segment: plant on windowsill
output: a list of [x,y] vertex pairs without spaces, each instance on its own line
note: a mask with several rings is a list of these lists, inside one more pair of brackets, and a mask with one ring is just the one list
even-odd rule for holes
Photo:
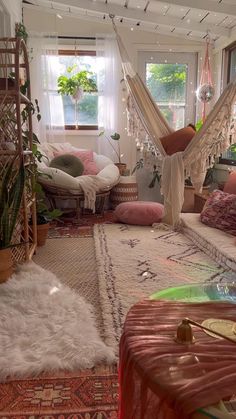
[[77,66],[76,65],[69,67],[68,66],[67,71],[68,75],[62,75],[57,78],[58,93],[63,96],[67,95],[72,97],[75,102],[75,116],[76,128],[78,128],[78,121],[77,106],[78,102],[82,99],[84,91],[89,93],[97,91],[97,86],[96,82],[94,78],[94,74],[88,71],[84,70],[80,71],[81,72],[74,73],[74,71]]
[[25,184],[25,172],[23,160],[22,160],[17,164],[15,157],[6,167],[6,169],[0,185],[0,258],[1,262],[0,267],[0,283],[7,280],[13,272],[13,264],[11,254],[11,244],[16,226],[21,205],[21,202]]

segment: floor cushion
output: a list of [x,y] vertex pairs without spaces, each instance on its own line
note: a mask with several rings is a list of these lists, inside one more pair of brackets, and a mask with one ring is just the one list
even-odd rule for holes
[[177,152],[184,151],[196,133],[194,129],[190,126],[187,126],[168,135],[164,137],[160,138],[160,140],[167,154],[167,155],[171,155]]
[[236,195],[223,192],[219,190],[214,190],[207,200],[203,209],[200,215],[200,220],[205,224],[211,227],[217,228],[226,232],[233,235],[236,235]]
[[137,201],[133,201],[131,202],[125,202],[118,205],[115,210],[114,213],[117,222],[120,222],[128,224],[141,225],[152,225],[153,223],[157,223],[161,221],[163,217],[164,213],[164,209],[163,205],[155,202]]
[[63,154],[53,158],[49,165],[51,167],[62,170],[68,174],[73,177],[77,177],[82,175],[84,171],[84,166],[81,160],[77,157],[73,155],[69,154]]
[[224,186],[224,187],[223,191],[227,193],[234,194],[236,194],[236,171],[232,171],[229,175],[229,176]]

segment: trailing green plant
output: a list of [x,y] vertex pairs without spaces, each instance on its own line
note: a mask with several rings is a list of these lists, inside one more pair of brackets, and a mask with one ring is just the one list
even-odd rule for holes
[[10,246],[14,230],[17,222],[17,218],[19,213],[25,182],[25,171],[24,164],[22,159],[19,167],[16,167],[16,158],[11,161],[11,162],[6,169],[0,184],[0,249],[6,248]]
[[15,36],[19,38],[21,38],[26,42],[28,38],[28,34],[26,28],[24,24],[20,22],[17,22],[15,25]]
[[[104,135],[106,139],[107,139],[109,143],[116,155],[118,159],[118,163],[121,163],[121,159],[123,156],[120,151],[120,144],[119,142],[120,138],[120,134],[116,132],[114,134],[110,135],[110,138],[105,135],[105,131],[103,131],[99,133],[99,137]],[[111,139],[117,142],[117,148],[114,147],[111,140],[109,139]]]
[[96,91],[97,89],[96,81],[94,79],[94,75],[90,72],[85,70],[72,74],[76,66],[72,66],[67,68],[67,72],[69,76],[65,75],[62,75],[58,77],[57,81],[58,89],[58,93],[62,95],[68,95],[72,96],[76,94],[77,90],[80,88],[85,92],[89,92]]
[[46,196],[41,184],[36,181],[35,185],[36,199],[37,222],[38,226],[40,224],[45,224],[51,221],[60,217],[63,213],[61,210],[57,209],[49,210],[49,209],[46,203]]
[[[153,168],[152,175],[153,175],[152,179],[149,185],[148,186],[149,188],[153,188],[154,187],[156,183],[160,183],[161,177],[161,175],[158,170],[156,165],[154,163]],[[136,162],[136,164],[133,169],[131,174],[133,174],[138,170],[144,167],[144,160],[145,159],[141,158]]]
[[[213,173],[214,169],[215,168],[212,167],[208,168],[206,174],[203,185],[205,187],[210,186],[213,182]],[[185,179],[185,186],[193,186],[191,181],[190,177],[189,177]]]

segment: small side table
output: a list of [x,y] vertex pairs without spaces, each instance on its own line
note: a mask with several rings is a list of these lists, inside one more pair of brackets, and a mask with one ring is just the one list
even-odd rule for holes
[[194,196],[194,212],[197,213],[201,213],[202,210],[209,195],[209,191],[208,193],[195,193]]
[[121,176],[120,179],[119,183],[112,188],[110,195],[110,199],[111,205],[113,209],[119,204],[123,202],[136,201],[138,200],[138,187],[135,176]]

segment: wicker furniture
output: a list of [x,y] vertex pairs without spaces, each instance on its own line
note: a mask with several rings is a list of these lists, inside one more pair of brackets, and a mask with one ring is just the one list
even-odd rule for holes
[[[63,214],[70,213],[75,213],[78,221],[83,214],[84,210],[84,205],[83,207],[84,199],[84,193],[79,193],[75,194],[62,188],[54,187],[50,185],[44,185],[44,189],[51,208],[52,210],[61,207],[62,202],[64,203],[63,208]],[[104,191],[96,194],[96,213],[103,215],[104,211],[105,203],[106,198],[109,196],[110,192],[108,189],[108,191]]]
[[110,197],[111,205],[113,209],[119,204],[125,202],[137,201],[138,199],[138,187],[135,176],[121,176],[118,184],[113,187],[111,191]]
[[[72,153],[83,150],[77,148],[68,143],[42,143],[39,148],[43,155],[42,162],[37,162],[39,170],[42,175],[39,179],[46,193],[52,208],[60,208],[64,213],[75,212],[78,219],[83,211],[84,193],[86,193],[86,188],[84,189],[87,175],[76,177],[71,176],[64,172],[55,168],[49,167],[49,163],[55,155],[57,153],[65,154],[66,153]],[[118,183],[120,177],[118,168],[115,165],[108,157],[93,152],[93,158],[99,173],[92,176],[95,184],[97,183],[96,188],[92,194],[93,198],[93,205],[87,207],[94,210],[94,203],[97,212],[103,212],[105,199],[109,194],[112,187]],[[88,174],[88,181],[90,176]]]
[[[23,40],[18,38],[1,38],[0,41],[0,184],[4,173],[9,166],[13,161],[15,168],[19,167],[20,162],[24,161],[25,177],[25,186],[21,203],[21,207],[16,224],[12,240],[12,254],[14,262],[22,262],[31,259],[36,247],[36,204],[32,186],[33,182],[33,170],[34,160],[32,152],[32,118],[30,88],[30,81],[29,66],[26,47]],[[27,83],[25,96],[20,92],[20,86],[25,82]]]

